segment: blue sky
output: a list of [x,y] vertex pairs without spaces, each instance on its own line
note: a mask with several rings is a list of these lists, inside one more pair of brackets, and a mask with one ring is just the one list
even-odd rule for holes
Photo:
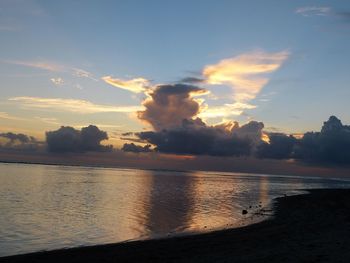
[[[255,106],[238,110],[242,113],[205,119],[211,124],[231,119],[243,123],[252,119],[264,122],[267,128],[294,133],[317,130],[330,115],[336,115],[345,123],[350,123],[349,109],[350,84],[350,3],[346,1],[31,1],[0,1],[0,79],[1,83],[0,114],[0,126],[2,131],[23,132],[37,136],[43,136],[43,131],[57,128],[61,125],[83,126],[91,123],[99,125],[112,135],[128,131],[137,131],[148,127],[133,114],[141,105],[146,96],[143,92],[133,92],[107,83],[101,78],[108,76],[115,80],[129,81],[138,78],[147,79],[146,87],[177,82],[186,77],[207,77],[207,82],[198,84],[210,91],[210,95],[201,97],[207,110],[227,104],[242,103]],[[249,63],[278,64],[271,70],[263,73],[266,81],[249,99],[239,100],[237,96],[237,81],[212,81],[210,76],[204,74],[205,68],[211,65],[217,68],[224,59],[234,59],[229,62],[245,66]],[[250,73],[243,78],[253,81],[260,77]],[[82,106],[79,110],[69,107],[75,103]],[[254,60],[254,56],[264,57],[264,62]],[[84,112],[85,105],[89,109]]]

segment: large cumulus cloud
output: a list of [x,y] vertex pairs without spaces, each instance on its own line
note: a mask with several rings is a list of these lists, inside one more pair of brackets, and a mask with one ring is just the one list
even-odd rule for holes
[[101,130],[97,127],[93,125],[89,125],[88,127],[85,127],[80,130],[75,129],[72,127],[67,126],[63,126],[55,131],[50,131],[46,132],[46,139],[48,150],[51,152],[74,152],[97,151],[107,151],[111,149],[111,146],[107,146],[101,145],[101,141],[109,139],[106,132]]
[[[171,85],[160,85],[148,93],[149,97],[143,103],[145,110],[138,112],[138,118],[150,124],[154,130],[134,133],[132,138],[126,138],[135,142],[152,144],[155,151],[166,153],[223,156],[254,156],[259,158],[282,159],[297,159],[305,161],[337,163],[342,164],[350,164],[350,126],[344,125],[336,117],[332,116],[324,124],[320,132],[308,132],[300,140],[288,134],[278,133],[263,133],[269,137],[268,141],[262,140],[264,124],[261,122],[253,121],[241,126],[236,122],[228,122],[218,125],[209,125],[205,123],[199,117],[201,113],[201,100],[195,98],[196,95],[206,94],[206,90],[192,85],[182,84],[175,84]],[[149,150],[139,145],[133,144],[125,144],[122,151],[141,152]],[[187,83],[201,82],[201,79],[189,79]]]
[[[184,84],[176,84],[172,85],[159,85],[149,94],[149,98],[144,101],[145,110],[138,112],[138,117],[142,120],[148,122],[153,127],[153,131],[140,132],[134,134],[137,141],[151,144],[155,146],[154,150],[163,153],[190,154],[223,156],[247,156],[252,153],[261,140],[262,130],[264,126],[263,123],[253,121],[241,127],[237,122],[227,122],[219,125],[209,126],[196,116],[200,113],[201,107],[201,101],[193,96],[207,94],[206,90],[195,86]],[[128,151],[138,152],[145,150],[139,145],[135,145],[125,144],[121,150]]]
[[324,122],[323,126],[320,132],[310,132],[306,133],[303,137],[298,143],[295,149],[295,158],[296,158],[308,161],[328,163],[346,164],[350,164],[350,126],[342,124],[340,120],[336,116],[331,116],[328,121]]
[[260,140],[261,136],[261,131],[263,127],[263,123],[251,122],[239,128],[238,123],[232,123],[224,125],[210,126],[207,125],[198,118],[194,120],[190,120],[184,119],[181,125],[175,128],[169,129],[164,129],[160,131],[153,131],[141,132],[136,134],[140,139],[156,146],[155,150],[160,152],[167,153],[204,155],[225,156],[245,156],[250,155],[255,146],[255,142]]
[[341,124],[343,123],[335,116],[331,116],[324,124],[320,132],[307,132],[301,139],[297,139],[292,136],[289,136],[285,134],[269,134],[269,143],[263,143],[259,145],[256,152],[256,156],[260,158],[285,159],[289,159],[291,158],[307,162],[313,162],[327,164],[350,164],[350,126]]
[[157,131],[167,128],[179,127],[184,119],[191,119],[199,113],[200,109],[200,102],[193,97],[196,95],[206,94],[206,90],[195,86],[183,84],[176,84],[172,85],[159,85],[154,90],[149,93],[149,98],[145,100],[143,104],[146,109],[138,112],[138,118],[152,125],[153,128]]

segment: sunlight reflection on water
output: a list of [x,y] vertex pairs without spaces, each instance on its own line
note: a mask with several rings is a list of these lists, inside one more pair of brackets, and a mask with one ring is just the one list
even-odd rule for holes
[[273,197],[295,193],[298,189],[336,187],[347,187],[347,182],[333,180],[261,175],[251,175],[235,173],[153,171],[130,169],[77,167],[13,164],[0,164],[0,256],[85,245],[119,242],[128,240],[166,236],[170,233],[199,232],[224,228],[228,226],[237,226],[244,218],[241,210],[260,204],[267,205]]

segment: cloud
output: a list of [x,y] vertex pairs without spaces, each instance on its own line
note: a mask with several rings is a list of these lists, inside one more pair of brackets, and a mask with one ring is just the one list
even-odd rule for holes
[[[9,60],[5,60],[4,62],[11,64],[17,65],[34,68],[57,73],[67,73],[75,77],[82,78],[87,78],[95,81],[99,81],[93,75],[93,74],[87,71],[82,69],[69,66],[50,61],[46,61],[42,60],[35,61]],[[51,80],[54,84],[58,85],[63,83],[57,83],[57,80],[63,80],[60,78],[52,78]]]
[[63,79],[59,77],[60,78],[52,78],[50,79],[53,84],[57,86],[60,86],[64,84],[65,83]]
[[19,133],[17,134],[10,132],[6,133],[0,133],[0,137],[2,137],[10,140],[10,144],[14,144],[17,140],[19,143],[23,143],[36,142],[35,138],[33,137],[28,136],[24,134]]
[[107,146],[101,145],[101,141],[109,139],[106,132],[101,130],[97,127],[93,125],[89,125],[88,127],[85,127],[80,130],[77,130],[72,127],[67,126],[63,126],[59,129],[55,131],[50,131],[46,132],[46,141],[49,152],[56,152],[60,153],[69,152],[74,152],[97,151],[108,151],[112,149],[112,146]]
[[295,150],[295,158],[307,161],[326,163],[346,164],[350,164],[350,126],[342,124],[340,120],[334,116],[331,116],[328,121],[324,122],[324,124],[320,132],[309,132],[305,133],[303,137],[299,140]]
[[305,162],[309,162],[325,164],[335,164],[350,165],[350,125],[343,125],[339,119],[332,115],[324,124],[320,132],[307,132],[302,136],[298,135],[288,135],[281,133],[268,133],[269,142],[265,142],[259,145],[255,154],[258,158],[283,159],[291,159],[291,158]]
[[298,14],[305,16],[326,16],[332,14],[331,8],[326,6],[305,6],[307,7],[303,7],[297,8],[295,12]]
[[191,84],[194,83],[192,84],[204,83],[205,81],[205,79],[196,77],[186,77],[180,80],[182,81],[179,82],[183,83],[187,83]]
[[193,97],[195,96],[207,94],[206,90],[198,87],[184,84],[175,84],[173,85],[170,84],[166,85],[159,85],[149,93],[149,97],[143,102],[143,106],[147,109],[138,112],[138,118],[152,125],[155,130],[160,130],[166,128],[175,127],[180,125],[184,119],[190,119],[195,116],[200,112],[201,101]]
[[256,156],[260,158],[281,159],[288,159],[292,157],[294,148],[297,142],[297,140],[295,137],[281,133],[268,133],[268,142],[264,142],[259,145],[257,149]]
[[112,78],[111,76],[106,76],[102,77],[102,80],[111,85],[115,87],[130,91],[131,92],[136,93],[140,93],[144,92],[149,88],[150,84],[149,80],[142,78],[137,78],[129,80],[124,80],[116,78]]
[[148,145],[150,144],[144,146],[136,145],[133,143],[125,143],[122,148],[121,150],[125,152],[141,153],[144,152],[152,152],[151,145]]
[[257,51],[255,52],[247,53],[231,58],[222,60],[215,64],[206,66],[202,73],[208,84],[219,85],[226,85],[231,87],[233,91],[233,96],[234,102],[244,104],[253,99],[254,99],[264,86],[268,83],[269,79],[267,75],[277,70],[289,56],[289,52],[285,51],[274,53],[269,53],[262,51]]
[[15,120],[25,120],[22,118],[18,118],[20,117],[13,116],[5,112],[0,112],[0,119]]
[[132,132],[125,132],[120,135],[124,136],[132,136],[135,134]]
[[270,74],[279,69],[284,62],[289,58],[289,51],[283,51],[274,53],[270,53],[263,51],[254,51],[252,52],[244,53],[231,58],[224,59],[215,64],[205,66],[200,77],[187,77],[180,80],[184,83],[218,85],[222,85],[230,87],[233,93],[232,99],[232,103],[227,103],[221,106],[207,107],[203,108],[200,117],[205,118],[227,117],[241,115],[246,109],[253,109],[257,107],[249,102],[255,98],[269,81]]
[[206,119],[209,118],[213,118],[222,117],[222,118],[226,117],[242,115],[245,109],[253,109],[257,107],[254,105],[249,104],[245,103],[241,103],[237,102],[238,103],[229,104],[225,104],[222,106],[216,106],[203,108],[202,112],[198,114],[198,117]]
[[0,144],[0,148],[3,149],[10,150],[31,151],[37,151],[42,144],[42,142],[39,142],[36,138],[20,133],[6,132],[8,133],[0,133],[0,138],[6,138],[4,139],[8,141],[3,145]]
[[34,118],[42,122],[52,125],[60,125],[59,121],[57,120],[59,119],[53,118],[41,117],[38,116]]
[[65,66],[53,62],[43,61],[28,61],[12,60],[8,60],[4,62],[6,62],[10,64],[12,64],[29,67],[36,68],[48,71],[55,72],[61,72],[65,71]]
[[324,16],[336,18],[345,20],[346,22],[350,22],[350,12],[348,11],[340,11],[334,10],[330,7],[324,6],[308,6],[306,7],[301,7],[296,9],[296,13],[306,17],[319,16]]
[[92,73],[89,72],[85,70],[77,68],[72,68],[73,72],[73,75],[77,77],[81,77],[86,78],[93,80],[97,82],[99,80],[95,78]]
[[231,122],[209,127],[198,118],[194,120],[183,120],[182,125],[171,129],[164,129],[160,131],[151,131],[136,133],[139,138],[145,142],[152,144],[156,146],[155,150],[164,153],[187,154],[202,155],[225,156],[249,156],[252,152],[257,144],[261,141],[262,130],[264,126],[263,123],[255,122],[251,122],[241,127],[240,128],[237,122]]
[[324,164],[350,165],[350,125],[343,125],[339,119],[332,115],[324,124],[320,132],[308,132],[301,136],[290,135],[282,133],[268,132],[263,132],[264,124],[261,122],[251,121],[245,125],[239,126],[238,122],[225,122],[218,125],[210,126],[206,124],[199,118],[192,120],[184,119],[181,125],[172,128],[155,131],[147,131],[132,134],[139,138],[134,140],[140,143],[148,143],[154,146],[154,151],[165,153],[188,155],[235,156],[247,156],[271,159],[293,159],[305,162]]
[[42,109],[49,109],[59,111],[65,111],[85,114],[94,113],[107,112],[130,113],[135,112],[143,108],[140,106],[115,106],[107,105],[95,104],[89,101],[72,99],[54,98],[28,97],[13,97],[8,99],[10,101],[19,103],[23,107],[27,108]]

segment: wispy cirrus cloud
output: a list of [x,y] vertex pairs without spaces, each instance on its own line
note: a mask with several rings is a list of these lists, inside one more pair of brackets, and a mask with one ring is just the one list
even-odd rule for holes
[[28,67],[35,68],[52,72],[62,72],[66,70],[66,67],[63,65],[57,63],[46,61],[40,61],[42,60],[35,61],[31,61],[11,60],[7,60],[4,62],[11,64],[23,66]]
[[146,91],[150,86],[150,81],[144,78],[136,78],[128,80],[124,80],[116,78],[114,78],[110,76],[104,76],[103,75],[102,80],[111,85],[118,88],[122,89],[127,90],[134,93],[141,93]]
[[326,16],[332,14],[332,11],[330,7],[326,6],[306,6],[304,7],[300,7],[295,10],[296,13],[306,17],[309,16]]
[[336,10],[330,7],[326,6],[306,6],[304,7],[300,7],[295,10],[295,13],[301,15],[305,17],[309,17],[318,16],[337,18],[342,20],[346,22],[350,22],[350,11],[346,10]]
[[11,115],[6,112],[0,112],[0,119],[13,120],[25,120],[22,118]]
[[[78,78],[87,78],[91,80],[98,81],[98,79],[94,77],[92,73],[82,69],[50,61],[42,60],[35,60],[31,61],[21,60],[6,60],[2,62],[4,62],[10,64],[22,66],[27,67],[34,68],[51,72],[56,73],[65,73]],[[61,78],[54,78],[50,80],[55,84],[58,85],[63,84],[53,81]]]
[[58,120],[57,118],[52,118],[44,117],[36,116],[35,119],[45,123],[47,124],[54,125],[61,125],[61,124]]
[[142,109],[142,106],[115,106],[111,105],[95,104],[89,101],[85,100],[70,99],[56,98],[28,97],[14,97],[7,99],[11,102],[20,104],[20,106],[25,108],[40,109],[48,109],[56,111],[64,111],[84,114],[97,113],[115,112],[120,113],[132,113]]
[[77,77],[81,77],[90,79],[96,81],[98,81],[98,79],[93,76],[93,74],[85,70],[77,68],[72,68],[73,71],[73,75]]

